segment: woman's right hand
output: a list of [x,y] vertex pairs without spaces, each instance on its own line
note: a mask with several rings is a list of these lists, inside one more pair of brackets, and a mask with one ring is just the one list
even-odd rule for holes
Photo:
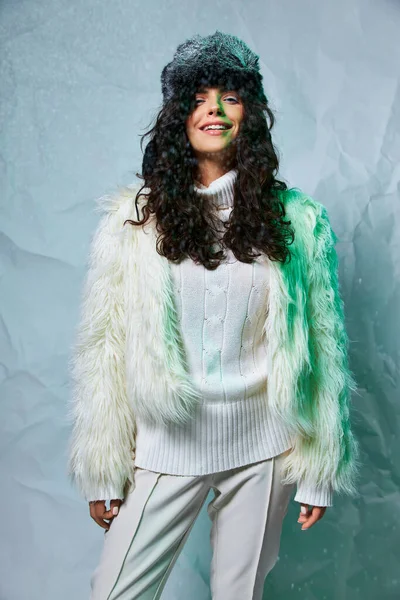
[[[114,499],[110,501],[110,510],[106,511],[106,501],[104,500],[93,501],[89,502],[90,515],[96,522],[100,526],[108,531],[113,520],[118,514],[119,508],[123,501],[119,499]],[[105,519],[109,520],[109,523],[103,520]]]

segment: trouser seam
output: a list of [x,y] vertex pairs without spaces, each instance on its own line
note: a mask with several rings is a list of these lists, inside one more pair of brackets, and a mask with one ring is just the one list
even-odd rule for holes
[[206,495],[201,503],[199,508],[196,513],[192,521],[192,522],[184,533],[180,541],[176,550],[173,555],[169,564],[156,590],[153,600],[158,600],[160,597],[159,593],[161,593],[167,580],[169,575],[181,550],[203,506],[207,495]]
[[[274,479],[276,475],[276,464],[275,457],[272,457],[272,463],[270,487],[268,497],[268,502],[266,519],[264,525],[266,529],[268,525],[269,514],[271,505],[271,500],[272,492],[274,485]],[[255,589],[257,581],[258,572],[261,555],[262,549],[262,544],[261,547],[258,558],[257,567],[255,572],[254,581],[252,592],[252,598],[254,598]],[[264,536],[266,535],[266,531],[264,531]],[[265,579],[264,582],[265,584]]]
[[134,532],[130,543],[128,547],[123,560],[117,577],[108,595],[107,596],[107,600],[109,599],[119,580],[121,575],[126,558],[132,545],[134,539],[136,535],[142,519],[145,508],[149,500],[152,495],[160,477],[157,477],[149,494],[143,506],[141,514]]
[[[214,525],[215,529],[215,540],[213,552],[214,556],[213,557],[213,579],[214,583],[219,580],[216,576],[216,573],[218,573],[217,567],[218,567],[217,563],[218,553],[217,549],[218,547],[218,519],[219,515],[218,513],[218,509],[216,509],[215,517],[215,521]],[[216,587],[214,587],[213,593],[217,598],[218,596]],[[214,561],[214,557],[215,555],[215,559]]]

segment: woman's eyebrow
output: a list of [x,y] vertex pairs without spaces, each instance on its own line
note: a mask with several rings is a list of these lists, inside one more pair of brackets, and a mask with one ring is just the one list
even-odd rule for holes
[[[208,90],[205,88],[199,88],[196,93],[208,93]],[[222,93],[229,91],[233,92],[235,90],[231,89],[233,90],[226,88],[221,88],[219,91]]]

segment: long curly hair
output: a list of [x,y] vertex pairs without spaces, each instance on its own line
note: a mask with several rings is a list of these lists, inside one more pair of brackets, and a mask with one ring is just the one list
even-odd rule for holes
[[194,154],[186,132],[185,121],[195,107],[195,88],[189,97],[173,98],[163,106],[156,117],[154,126],[141,136],[141,150],[144,137],[151,136],[144,155],[151,158],[151,167],[146,167],[143,161],[143,174],[135,174],[144,181],[135,198],[136,208],[139,196],[144,196],[147,200],[143,205],[143,218],[138,220],[128,219],[124,222],[136,226],[143,226],[151,215],[155,215],[156,229],[160,234],[157,239],[157,252],[171,261],[179,263],[186,257],[210,270],[215,270],[226,257],[222,245],[231,249],[237,260],[250,263],[263,252],[269,259],[285,263],[292,260],[288,246],[294,242],[294,232],[290,226],[292,222],[283,220],[286,215],[280,193],[287,189],[286,183],[275,178],[279,165],[278,157],[270,133],[275,121],[274,115],[267,103],[261,103],[248,95],[245,88],[237,89],[244,106],[244,117],[237,137],[234,141],[236,148],[235,168],[239,170],[234,185],[234,204],[228,220],[223,226],[227,229],[219,242],[215,227],[221,226],[217,216],[210,206],[208,196],[196,194],[194,187],[197,169],[197,159]]

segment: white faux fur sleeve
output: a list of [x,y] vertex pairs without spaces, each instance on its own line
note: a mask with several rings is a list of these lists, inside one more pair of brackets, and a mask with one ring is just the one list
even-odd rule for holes
[[91,243],[89,258],[89,266],[84,287],[79,324],[73,349],[69,363],[69,370],[72,381],[72,394],[68,415],[74,425],[69,447],[68,474],[86,500],[123,499],[126,480],[133,481],[135,438],[135,421],[127,399],[125,373],[125,319],[124,314],[123,271],[121,263],[121,238],[126,212],[124,205],[119,207],[111,202],[109,207],[104,202],[106,213],[102,217]]

